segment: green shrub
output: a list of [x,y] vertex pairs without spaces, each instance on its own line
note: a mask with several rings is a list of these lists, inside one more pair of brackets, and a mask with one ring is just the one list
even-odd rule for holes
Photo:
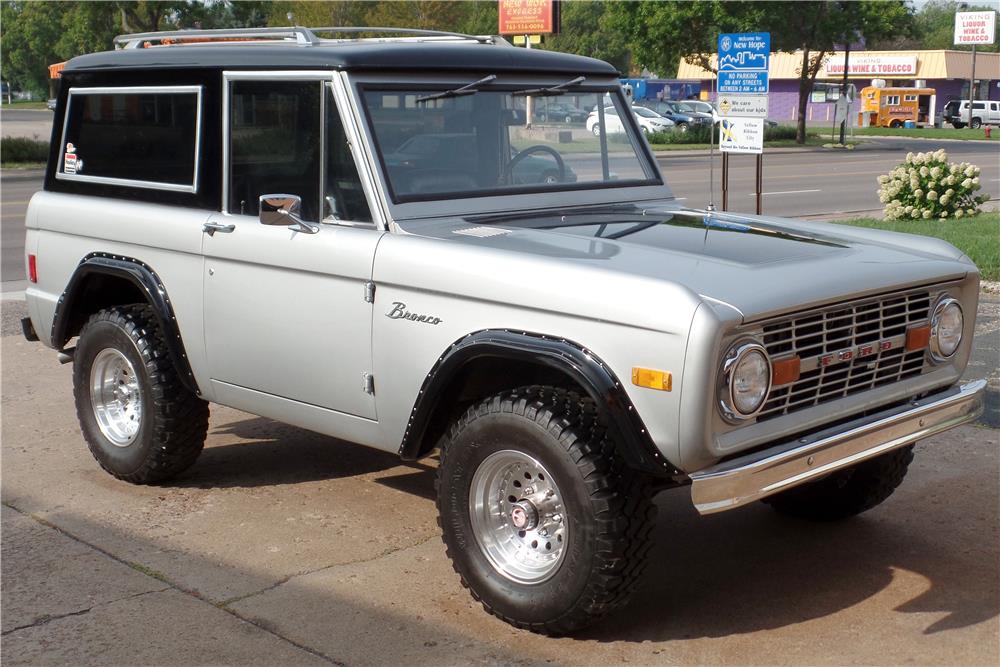
[[977,214],[979,205],[990,199],[988,194],[974,195],[981,187],[978,167],[967,163],[949,163],[944,148],[935,152],[919,153],[908,153],[904,162],[887,174],[878,176],[880,202],[885,203],[884,216],[887,220],[910,219],[937,219],[958,218]]
[[17,137],[5,137],[0,140],[0,163],[5,164],[39,162],[43,163],[47,161],[49,150],[49,142],[32,139]]
[[[648,138],[651,144],[707,144],[714,140],[717,144],[719,139],[717,130],[713,132],[706,126],[690,127],[686,132],[675,129],[670,131],[651,134]],[[785,126],[780,125],[773,127],[765,127],[764,141],[785,140],[792,140],[796,138],[796,128],[792,126]]]

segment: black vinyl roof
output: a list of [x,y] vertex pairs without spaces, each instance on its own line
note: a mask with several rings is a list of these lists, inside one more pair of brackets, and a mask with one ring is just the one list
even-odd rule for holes
[[515,72],[604,75],[617,76],[617,70],[608,63],[596,59],[550,51],[465,42],[426,41],[372,42],[352,41],[330,42],[303,47],[288,42],[263,42],[196,44],[127,49],[89,54],[74,58],[67,63],[65,72],[152,69],[329,69],[363,71],[396,70],[419,71],[468,70],[491,72]]

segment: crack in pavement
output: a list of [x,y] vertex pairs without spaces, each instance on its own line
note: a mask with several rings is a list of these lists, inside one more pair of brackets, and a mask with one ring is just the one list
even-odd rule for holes
[[[5,500],[1,504],[10,509],[30,518],[36,522],[96,551],[113,560],[167,585],[162,591],[150,591],[146,592],[162,592],[172,589],[212,606],[292,646],[332,664],[338,667],[346,667],[346,663],[337,660],[317,650],[286,637],[262,623],[246,617],[227,607],[216,604],[195,591],[187,589],[164,575],[144,565],[126,560],[92,543],[73,534],[44,518],[18,508],[9,501]],[[84,614],[100,605],[95,605],[88,609],[73,613],[36,620],[32,625],[42,625],[58,618]],[[5,635],[22,627],[3,633]]]
[[42,626],[54,621],[60,620],[65,618],[84,615],[97,608],[110,605],[135,598],[150,594],[165,592],[172,589],[169,586],[164,588],[136,593],[112,600],[97,603],[87,608],[71,612],[53,615],[44,615],[27,624],[10,629],[1,633],[0,636],[6,636],[12,633],[22,630]]
[[294,573],[286,576],[272,584],[259,590],[225,600],[215,605],[228,610],[229,605],[257,596],[275,589],[294,579],[316,573],[348,566],[373,562],[388,556],[421,546],[433,540],[437,535],[435,534],[412,543],[384,551],[368,558],[361,558],[344,562],[332,564],[310,570]]

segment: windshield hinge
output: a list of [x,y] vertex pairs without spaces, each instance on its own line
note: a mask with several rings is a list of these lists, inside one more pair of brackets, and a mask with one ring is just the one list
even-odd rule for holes
[[370,395],[374,395],[375,391],[374,382],[374,376],[366,371],[363,375],[363,391]]
[[364,284],[364,301],[368,303],[374,303],[376,286],[373,281],[366,281]]

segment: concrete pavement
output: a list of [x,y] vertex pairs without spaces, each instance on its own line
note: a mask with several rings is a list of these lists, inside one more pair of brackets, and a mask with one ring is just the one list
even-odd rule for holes
[[73,410],[70,366],[60,366],[51,351],[10,334],[21,304],[6,301],[2,344],[3,664],[112,665],[347,664],[351,665],[592,664],[998,664],[1000,623],[998,431],[970,425],[921,443],[909,477],[891,500],[860,518],[839,524],[819,525],[778,517],[764,505],[698,518],[684,488],[658,495],[657,544],[638,596],[629,607],[579,637],[550,639],[515,630],[485,614],[460,586],[446,559],[435,522],[432,460],[402,466],[396,457],[213,405],[208,446],[195,467],[173,483],[145,488],[118,482],[99,469],[84,445]]

